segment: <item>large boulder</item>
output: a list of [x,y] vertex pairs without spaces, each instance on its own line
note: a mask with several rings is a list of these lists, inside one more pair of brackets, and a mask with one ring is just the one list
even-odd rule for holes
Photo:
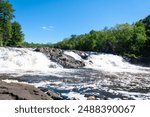
[[41,90],[30,85],[17,83],[8,83],[1,81],[0,82],[0,100],[52,100],[52,97],[41,91]]
[[50,48],[46,47],[44,48],[39,48],[35,49],[35,51],[44,53],[49,59],[55,62],[56,62],[61,65],[65,68],[77,68],[85,66],[85,63],[82,61],[76,60],[72,57],[68,55],[64,54],[64,51],[60,49]]

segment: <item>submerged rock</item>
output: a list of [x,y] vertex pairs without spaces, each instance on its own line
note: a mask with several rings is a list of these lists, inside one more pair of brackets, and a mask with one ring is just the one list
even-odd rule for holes
[[47,47],[43,48],[39,48],[35,49],[35,51],[44,53],[49,59],[55,62],[56,62],[61,65],[65,68],[77,68],[85,66],[85,63],[82,61],[76,60],[72,57],[68,55],[64,54],[64,51],[60,49],[50,48],[45,48]]

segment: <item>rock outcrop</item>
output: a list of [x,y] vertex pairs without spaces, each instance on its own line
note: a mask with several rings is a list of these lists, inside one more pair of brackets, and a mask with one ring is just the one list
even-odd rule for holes
[[85,66],[85,63],[81,61],[77,60],[76,60],[72,57],[68,55],[64,54],[64,51],[60,49],[50,48],[45,48],[47,47],[43,48],[38,48],[34,50],[37,52],[41,52],[45,54],[49,59],[55,62],[56,62],[61,65],[65,68],[79,68]]
[[40,89],[34,87],[30,85],[23,84],[17,83],[8,83],[1,81],[0,82],[0,100],[52,100],[54,99],[50,96],[52,95],[48,95],[40,90]]

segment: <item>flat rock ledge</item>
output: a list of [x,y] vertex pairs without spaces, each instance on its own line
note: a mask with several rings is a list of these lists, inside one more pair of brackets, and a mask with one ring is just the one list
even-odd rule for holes
[[0,82],[0,100],[52,100],[54,99],[50,96],[52,95],[49,95],[43,92],[39,89],[34,87],[34,86],[24,84],[16,83],[8,83],[1,81]]

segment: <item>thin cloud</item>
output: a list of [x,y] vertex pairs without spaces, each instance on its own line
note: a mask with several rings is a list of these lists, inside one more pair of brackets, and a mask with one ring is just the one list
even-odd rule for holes
[[45,30],[50,31],[54,31],[54,27],[52,26],[47,26],[49,27],[43,26],[42,29]]
[[53,29],[55,27],[53,26],[49,26],[49,28]]

